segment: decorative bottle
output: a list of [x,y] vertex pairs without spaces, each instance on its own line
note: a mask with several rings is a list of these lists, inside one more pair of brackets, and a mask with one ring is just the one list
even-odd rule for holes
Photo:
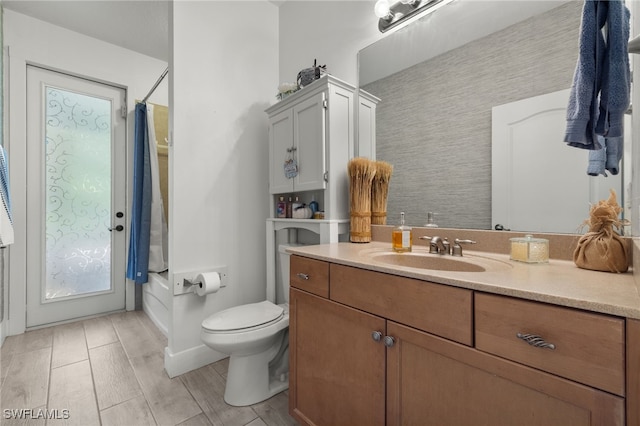
[[392,249],[397,252],[412,252],[412,232],[411,227],[405,226],[405,213],[401,212],[400,226],[395,227],[392,231]]
[[293,197],[289,197],[288,200],[288,202],[286,204],[286,218],[292,218],[293,205],[292,198]]
[[286,203],[284,197],[285,196],[280,196],[278,201],[277,204],[276,217],[279,218],[286,218]]
[[315,215],[316,212],[319,211],[319,205],[317,201],[315,201],[315,196],[312,196],[312,200],[309,204],[309,207],[314,215]]
[[431,212],[428,212],[428,216],[427,223],[423,226],[431,228],[437,228],[438,226],[435,222],[434,216],[435,218],[435,213]]
[[295,200],[293,202],[292,207],[292,211],[295,211],[304,206],[304,205],[300,200],[298,196],[295,196]]

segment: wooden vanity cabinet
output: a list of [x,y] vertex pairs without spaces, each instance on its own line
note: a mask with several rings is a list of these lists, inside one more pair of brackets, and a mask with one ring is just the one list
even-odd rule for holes
[[473,345],[473,292],[470,290],[432,283],[427,283],[423,281],[335,264],[330,264],[330,299],[346,305],[390,319],[466,345]]
[[385,347],[372,339],[372,331],[386,332],[384,319],[345,306],[300,290],[292,288],[290,292],[290,397],[290,414],[302,424],[309,425],[354,426],[361,425],[380,426],[385,424]]
[[387,325],[387,334],[395,337],[396,344],[387,350],[387,425],[409,425],[460,426],[464,425],[509,426],[624,425],[624,400],[610,394],[507,360],[390,321]]
[[[625,425],[625,398],[542,369],[538,366],[479,350],[474,325],[474,296],[483,295],[473,291],[324,262],[325,266],[329,272],[325,279],[329,297],[304,290],[303,283],[292,283],[290,302],[290,414],[302,424],[319,426],[398,425],[519,425]],[[627,369],[640,370],[640,355],[630,356],[627,348]],[[631,411],[628,425],[639,419],[635,403],[627,401],[627,411]],[[628,382],[627,397],[640,393],[639,384]],[[604,315],[617,333],[622,320]],[[617,347],[612,356],[616,363],[612,371],[617,372],[621,347]],[[292,255],[292,265],[303,265],[308,259]],[[640,321],[626,324],[634,330],[640,332]],[[618,392],[619,376],[615,376],[611,382]],[[442,324],[444,315],[454,326]]]
[[626,321],[626,376],[627,380],[626,385],[626,417],[627,425],[632,426],[640,426],[640,320],[632,319],[627,318]]
[[325,298],[329,298],[329,265],[327,262],[296,256],[291,256],[290,263],[290,286],[304,290],[311,293]]
[[[625,320],[621,318],[508,297],[489,294],[477,293],[475,298],[476,348],[541,370],[621,396],[625,396]],[[523,340],[525,334],[536,335],[536,346]]]

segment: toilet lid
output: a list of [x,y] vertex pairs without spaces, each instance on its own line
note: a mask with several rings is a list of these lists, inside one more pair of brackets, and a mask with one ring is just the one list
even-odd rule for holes
[[265,301],[257,303],[249,304],[233,307],[219,312],[210,316],[203,321],[202,327],[211,331],[229,331],[256,327],[279,319],[284,316],[284,309],[268,301]]

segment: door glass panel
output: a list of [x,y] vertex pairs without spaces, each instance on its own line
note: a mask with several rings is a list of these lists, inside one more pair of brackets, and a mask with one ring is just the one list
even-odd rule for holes
[[45,91],[45,176],[46,282],[45,299],[52,299],[111,290],[111,236],[109,230],[111,219],[111,115],[112,101],[46,86]]

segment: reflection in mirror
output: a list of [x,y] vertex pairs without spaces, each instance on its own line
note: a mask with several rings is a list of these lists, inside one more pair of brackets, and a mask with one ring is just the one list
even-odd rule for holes
[[[478,2],[457,0],[433,14],[428,15],[359,52],[359,76],[362,89],[380,98],[376,118],[376,158],[395,165],[390,185],[387,211],[390,225],[404,210],[409,224],[422,227],[427,221],[427,212],[435,212],[436,225],[452,228],[493,229],[492,210],[492,107],[570,88],[578,54],[578,36],[583,2],[489,1]],[[586,176],[587,162],[583,150],[565,146],[563,129],[557,135],[541,134],[530,139],[539,142],[540,159],[532,159],[534,175],[519,178],[534,181],[541,176],[552,176],[557,182],[572,181],[565,176],[570,167],[551,167],[545,159],[545,144],[554,144],[575,152],[576,161],[584,162],[582,169],[586,180],[597,179],[606,192],[618,179]],[[519,231],[556,232],[584,232],[579,227],[590,212],[587,200],[582,211],[567,230],[546,226],[554,221],[553,212],[566,208],[566,197],[561,192],[557,198],[545,187],[531,185],[522,192],[534,191],[553,207],[548,214],[537,215],[540,222]],[[409,66],[390,75],[377,75],[392,56],[397,63],[423,55],[431,48],[437,56],[413,65],[407,60]],[[511,13],[516,23],[501,23],[497,30],[488,28]],[[619,182],[615,188],[622,206],[624,192]],[[420,26],[428,26],[429,37],[420,36]],[[449,51],[436,51],[440,45],[451,46]],[[480,33],[461,36],[469,28]]]

